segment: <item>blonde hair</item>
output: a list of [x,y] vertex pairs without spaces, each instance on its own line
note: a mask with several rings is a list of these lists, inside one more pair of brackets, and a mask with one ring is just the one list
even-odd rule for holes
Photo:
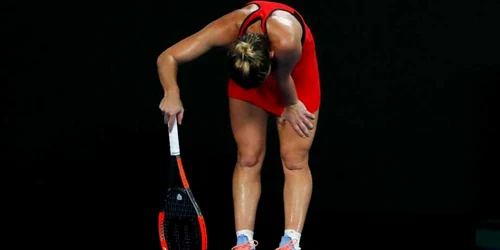
[[247,33],[237,39],[229,49],[228,53],[229,61],[229,69],[230,77],[234,80],[241,86],[245,88],[252,88],[257,86],[266,79],[271,67],[270,48],[270,44],[266,35],[253,33]]
[[259,41],[260,37],[256,36],[249,35],[247,41],[237,41],[229,52],[235,59],[234,67],[242,71],[243,75],[248,76],[251,68],[257,68],[261,67],[265,58],[268,57],[267,51],[255,50],[254,43]]

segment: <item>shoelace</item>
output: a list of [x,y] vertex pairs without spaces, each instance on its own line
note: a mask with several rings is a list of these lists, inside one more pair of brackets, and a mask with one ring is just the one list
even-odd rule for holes
[[277,250],[293,250],[292,246],[293,247],[295,245],[296,241],[295,239],[289,242],[285,245],[281,247],[274,249]]
[[230,250],[251,250],[257,246],[258,245],[258,241],[254,240],[250,241],[249,241],[244,244],[236,246],[235,246]]

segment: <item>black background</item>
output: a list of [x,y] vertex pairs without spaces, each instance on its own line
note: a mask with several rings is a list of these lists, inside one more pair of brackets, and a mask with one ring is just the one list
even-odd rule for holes
[[[498,163],[498,109],[495,105],[500,81],[500,40],[498,33],[500,4],[490,1],[284,1],[300,11],[315,35],[322,82],[322,109],[316,140],[311,152],[311,167],[314,178],[314,193],[302,240],[303,250],[321,246],[336,250],[341,245],[354,248],[465,247],[472,250],[474,242],[474,219],[492,217],[499,207],[495,202],[495,174]],[[167,132],[158,105],[163,94],[156,71],[156,58],[166,48],[203,27],[209,22],[240,6],[244,1],[219,2],[161,1],[146,0],[126,2],[2,2],[2,77],[6,83],[2,140],[8,150],[2,154],[3,180],[7,207],[14,210],[11,231],[20,237],[18,243],[58,248],[79,247],[137,249],[159,249],[156,227],[157,210],[165,189],[168,158]],[[206,217],[210,249],[230,249],[235,242],[231,194],[231,179],[236,150],[229,125],[224,51],[215,49],[197,60],[182,66],[179,73],[182,100],[186,109],[184,124],[180,128],[181,150],[194,193]],[[268,151],[263,172],[263,193],[259,209],[255,236],[264,248],[276,248],[283,230],[282,193],[283,177],[280,164],[276,130],[270,121]]]

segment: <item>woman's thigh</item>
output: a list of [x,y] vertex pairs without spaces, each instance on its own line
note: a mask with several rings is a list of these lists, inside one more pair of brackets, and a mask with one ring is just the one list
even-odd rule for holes
[[229,98],[230,117],[232,130],[238,149],[238,160],[241,166],[252,166],[263,160],[265,154],[268,113],[260,108],[248,102],[232,98]]

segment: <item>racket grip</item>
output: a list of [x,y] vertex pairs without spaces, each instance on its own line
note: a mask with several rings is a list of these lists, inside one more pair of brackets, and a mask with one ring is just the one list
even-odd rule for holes
[[172,156],[176,156],[180,155],[180,148],[178,136],[178,127],[177,120],[175,117],[174,121],[173,126],[170,132],[169,133],[170,154]]

